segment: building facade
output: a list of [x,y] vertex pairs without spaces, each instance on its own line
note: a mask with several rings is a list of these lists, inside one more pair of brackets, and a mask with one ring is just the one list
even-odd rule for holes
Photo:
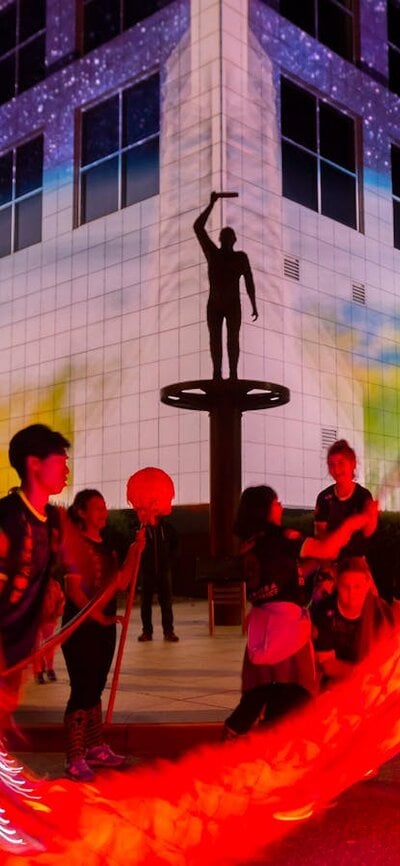
[[288,386],[292,400],[284,407],[246,414],[243,420],[243,484],[271,483],[287,506],[312,506],[319,490],[327,484],[326,447],[337,438],[347,438],[358,453],[360,476],[389,509],[399,506],[400,338],[400,1],[395,0],[104,0],[0,0],[0,486],[2,494],[16,481],[6,459],[10,435],[24,425],[38,420],[63,430],[72,441],[72,480],[68,496],[83,486],[99,487],[112,507],[124,506],[126,478],[142,466],[158,465],[174,477],[179,504],[208,502],[208,418],[200,413],[177,410],[159,403],[160,388],[171,383],[211,377],[206,318],[208,270],[191,226],[214,190],[237,191],[239,198],[218,202],[207,224],[215,241],[223,224],[235,227],[238,249],[246,250],[254,273],[259,319],[252,323],[250,302],[243,290],[239,376]]

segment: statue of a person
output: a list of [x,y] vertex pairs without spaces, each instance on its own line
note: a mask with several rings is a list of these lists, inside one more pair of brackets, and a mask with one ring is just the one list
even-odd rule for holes
[[232,250],[237,238],[232,227],[224,227],[219,234],[220,248],[213,242],[205,229],[205,225],[215,203],[223,195],[212,191],[209,204],[194,222],[193,228],[207,260],[210,290],[207,306],[207,322],[209,330],[210,349],[213,366],[213,379],[222,379],[222,328],[224,319],[226,320],[227,334],[227,346],[229,365],[229,379],[236,379],[239,355],[239,334],[241,323],[240,278],[244,277],[246,290],[252,305],[252,318],[254,322],[258,317],[255,295],[255,287],[248,257],[245,252]]

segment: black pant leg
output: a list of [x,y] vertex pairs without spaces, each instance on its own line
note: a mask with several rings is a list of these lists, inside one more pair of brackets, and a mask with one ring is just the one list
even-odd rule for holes
[[150,574],[143,574],[141,580],[141,615],[143,631],[148,634],[153,634],[152,615],[152,603],[154,591],[154,577]]
[[261,685],[244,692],[239,703],[232,713],[225,721],[226,726],[231,730],[238,734],[242,734],[247,733],[256,722],[260,716],[266,703],[268,691],[268,685]]
[[158,600],[160,605],[161,611],[162,626],[164,635],[173,632],[173,621],[172,598],[172,581],[171,572],[167,571],[159,575],[158,590]]

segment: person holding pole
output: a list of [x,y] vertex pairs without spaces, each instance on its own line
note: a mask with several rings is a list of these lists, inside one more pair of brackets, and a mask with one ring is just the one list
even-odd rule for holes
[[[109,746],[104,742],[101,699],[113,658],[116,644],[116,623],[122,619],[117,616],[117,603],[115,593],[103,609],[94,611],[63,644],[62,649],[70,680],[71,689],[64,718],[67,745],[66,772],[70,778],[79,781],[90,781],[94,776],[93,767],[118,767],[125,761],[124,756],[115,754]],[[66,602],[63,620],[64,625],[84,608],[93,597],[115,581],[117,588],[125,590],[130,582],[145,542],[143,533],[137,532],[135,543],[130,546],[124,565],[120,571],[115,553],[104,540],[102,535],[107,519],[107,506],[101,493],[93,489],[85,489],[77,493],[72,505],[68,510],[68,516],[78,529],[82,541],[81,550],[77,551],[78,569],[66,575]]]

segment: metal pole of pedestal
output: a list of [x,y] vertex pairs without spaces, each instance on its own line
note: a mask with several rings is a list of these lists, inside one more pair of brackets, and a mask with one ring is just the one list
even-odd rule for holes
[[234,553],[234,540],[232,529],[241,490],[241,411],[236,404],[234,393],[224,393],[210,410],[210,550],[211,556],[224,556]]

